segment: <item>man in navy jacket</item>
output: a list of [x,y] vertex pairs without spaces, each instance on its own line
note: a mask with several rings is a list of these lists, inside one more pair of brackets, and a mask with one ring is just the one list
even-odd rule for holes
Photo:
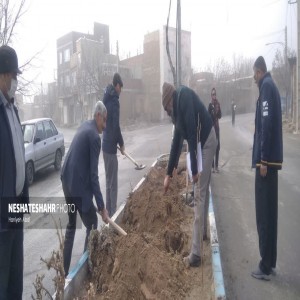
[[118,170],[117,147],[119,145],[122,155],[124,155],[125,148],[119,122],[120,116],[120,107],[119,98],[123,85],[121,77],[118,73],[115,73],[113,79],[113,83],[107,86],[104,96],[103,101],[107,109],[108,116],[107,120],[107,124],[103,134],[103,156],[105,165],[106,181],[106,206],[110,217],[115,213],[117,206],[118,184]]
[[255,129],[253,146],[252,167],[256,168],[255,185],[256,220],[259,239],[259,247],[261,258],[258,269],[252,272],[252,276],[258,279],[270,280],[269,275],[275,272],[277,257],[277,229],[278,207],[278,170],[282,168],[283,156],[282,127],[282,119],[280,95],[276,86],[270,74],[267,70],[264,58],[260,55],[254,63],[254,79],[259,89],[259,95],[256,106]]
[[[211,176],[211,167],[217,145],[216,135],[211,118],[206,108],[197,95],[193,90],[185,86],[181,86],[175,90],[174,86],[166,82],[163,84],[162,103],[165,110],[172,118],[175,128],[170,154],[167,171],[164,182],[165,193],[168,190],[174,169],[177,165],[182,146],[182,140],[187,139],[191,161],[192,179],[195,187],[194,196],[195,212],[193,229],[192,244],[190,254],[184,258],[184,262],[187,266],[196,267],[200,266],[201,262],[201,248],[202,240],[207,238],[207,224],[209,197],[209,187]],[[198,168],[197,154],[199,141],[201,143],[202,159],[202,171],[200,175]],[[201,179],[199,180],[199,174]]]
[[[25,174],[25,155],[23,135],[17,110],[13,99],[17,86],[17,75],[21,73],[18,67],[18,61],[16,53],[14,49],[8,46],[1,46],[0,49],[0,300],[21,300],[23,289],[23,241],[24,237],[23,228],[23,214],[10,214],[8,208],[8,204],[27,204],[29,199],[28,190],[28,186]],[[18,223],[10,221],[17,219],[21,221]]]
[[103,103],[99,101],[95,105],[94,119],[83,123],[79,128],[72,142],[63,166],[61,175],[62,185],[67,204],[75,204],[76,211],[69,212],[69,222],[66,231],[64,247],[64,265],[65,275],[68,275],[71,259],[72,251],[76,228],[76,217],[78,211],[83,222],[86,228],[86,237],[84,245],[84,252],[86,249],[90,232],[92,228],[97,229],[97,217],[95,207],[93,204],[93,196],[95,197],[97,208],[102,216],[102,220],[106,223],[108,222],[108,214],[105,208],[99,183],[98,170],[98,165],[101,146],[101,140],[99,135],[102,131],[106,124],[107,112]]

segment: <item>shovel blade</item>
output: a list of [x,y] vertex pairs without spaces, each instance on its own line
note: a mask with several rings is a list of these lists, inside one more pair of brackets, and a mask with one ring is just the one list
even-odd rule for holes
[[147,166],[145,165],[141,165],[143,164],[136,166],[135,169],[137,170],[141,170],[145,168]]

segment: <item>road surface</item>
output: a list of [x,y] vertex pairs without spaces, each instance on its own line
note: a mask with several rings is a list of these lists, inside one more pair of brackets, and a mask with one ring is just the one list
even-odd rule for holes
[[[284,165],[283,170],[279,172],[279,198],[278,273],[270,282],[262,282],[251,277],[251,271],[256,268],[259,260],[258,241],[255,219],[254,194],[254,171],[250,169],[251,163],[252,143],[254,124],[254,114],[236,115],[236,126],[232,129],[230,117],[223,117],[220,122],[221,132],[220,173],[212,175],[212,189],[224,276],[225,287],[228,300],[269,299],[281,300],[300,299],[300,262],[299,257],[300,241],[299,237],[300,219],[300,162],[299,158],[300,142],[300,136],[284,133]],[[128,194],[146,172],[158,155],[169,151],[171,136],[171,123],[141,128],[124,132],[126,150],[140,163],[147,164],[147,169],[136,171],[133,164],[126,158],[119,156],[119,191],[118,204],[124,201]],[[45,285],[52,293],[54,289],[51,280],[55,274],[47,271],[45,265],[39,261],[40,257],[48,258],[52,250],[58,249],[58,240],[54,229],[27,229],[25,233],[24,299],[29,299],[33,290],[32,284],[37,273],[46,274]],[[59,175],[52,167],[40,173],[37,179],[30,188],[30,196],[63,197]],[[82,253],[85,230],[81,229],[76,231],[71,267],[77,262]],[[100,186],[105,197],[105,181],[103,161],[101,154],[99,165]],[[68,149],[74,133],[74,129],[63,129],[66,145]]]
[[300,162],[299,158],[300,142],[300,135],[284,133],[284,159],[283,170],[279,172],[279,202],[278,233],[278,255],[277,276],[272,278],[270,282],[260,281],[251,277],[251,271],[257,268],[259,260],[258,238],[257,234],[255,216],[254,181],[255,174],[251,167],[252,147],[254,127],[254,114],[236,115],[236,125],[233,129],[230,118],[221,119],[220,125],[221,131],[221,148],[220,152],[221,170],[219,174],[213,174],[212,187],[217,226],[218,230],[221,254],[227,298],[231,300],[270,299],[276,300],[291,299],[300,299],[300,261],[299,257],[300,241],[299,237],[300,221]]

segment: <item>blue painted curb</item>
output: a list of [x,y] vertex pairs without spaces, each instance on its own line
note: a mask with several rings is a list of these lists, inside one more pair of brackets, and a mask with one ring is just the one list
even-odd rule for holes
[[214,299],[218,300],[222,300],[226,299],[226,298],[223,275],[222,268],[220,253],[218,238],[217,230],[214,211],[212,195],[211,191],[211,187],[210,186],[209,212],[210,234],[211,244],[212,260],[212,264],[214,283]]

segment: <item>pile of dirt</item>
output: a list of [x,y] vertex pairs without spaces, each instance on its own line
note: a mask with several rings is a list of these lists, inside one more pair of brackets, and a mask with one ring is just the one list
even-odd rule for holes
[[210,248],[209,242],[204,243],[204,264],[199,268],[186,268],[181,259],[189,253],[191,240],[193,217],[193,209],[185,205],[184,201],[180,195],[185,189],[185,172],[173,179],[168,193],[164,196],[163,183],[166,170],[160,167],[156,167],[151,169],[143,184],[137,191],[130,195],[124,210],[122,221],[119,225],[127,232],[127,236],[118,236],[111,230],[105,228],[101,231],[92,231],[89,245],[90,249],[89,265],[91,272],[90,284],[97,293],[95,299],[211,299],[211,290],[212,278]]

